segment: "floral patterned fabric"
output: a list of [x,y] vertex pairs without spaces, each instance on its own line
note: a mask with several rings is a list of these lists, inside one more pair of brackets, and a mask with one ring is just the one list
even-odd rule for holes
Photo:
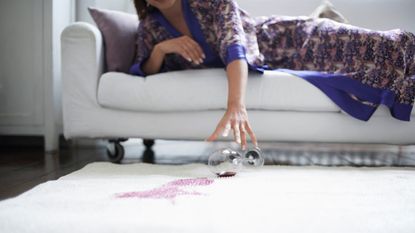
[[362,120],[368,120],[380,104],[388,105],[392,116],[400,120],[409,121],[414,102],[415,90],[415,36],[411,33],[397,29],[388,31],[375,31],[340,23],[327,19],[313,19],[306,17],[262,17],[261,22],[257,24],[257,36],[261,53],[265,56],[264,64],[272,69],[282,68],[293,70],[319,71],[319,75],[311,77],[303,72],[286,71],[302,77],[322,90],[337,104],[352,116]]
[[340,73],[375,88],[387,88],[396,93],[400,103],[409,104],[413,103],[415,89],[414,85],[415,73],[415,36],[411,33],[399,30],[383,31],[374,31],[336,22],[328,19],[312,19],[304,17],[271,17],[258,26],[258,39],[261,53],[265,55],[265,64],[273,68],[285,68],[295,70],[306,70],[323,71],[329,73]]
[[[287,72],[294,71],[318,71],[319,73],[292,72],[320,88],[340,106],[344,109],[350,108],[347,112],[361,120],[368,120],[378,105],[385,104],[391,109],[391,115],[400,120],[409,120],[414,101],[415,91],[415,37],[412,33],[400,30],[375,31],[336,22],[329,19],[316,19],[303,16],[295,17],[278,16],[260,17],[250,17],[247,12],[239,8],[234,0],[182,0],[186,12],[188,25],[192,15],[196,22],[191,23],[191,31],[201,31],[200,35],[195,34],[194,38],[203,48],[206,54],[210,54],[206,60],[219,60],[213,56],[220,57],[220,63],[207,61],[200,65],[193,64],[175,53],[166,56],[161,71],[192,69],[225,66],[234,59],[245,59],[252,70],[273,69],[283,69]],[[139,67],[149,56],[154,45],[164,40],[171,39],[181,35],[164,21],[160,13],[154,12],[141,21],[138,31],[136,67],[130,73],[145,76]],[[356,110],[350,109],[357,102],[363,108]],[[359,112],[365,112],[365,116],[359,116]]]

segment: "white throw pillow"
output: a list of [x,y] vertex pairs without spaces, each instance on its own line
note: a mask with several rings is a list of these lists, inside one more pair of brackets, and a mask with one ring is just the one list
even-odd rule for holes
[[316,8],[310,16],[310,17],[317,18],[328,18],[341,23],[348,23],[348,20],[339,12],[335,9],[333,4],[328,0],[325,0],[321,5]]

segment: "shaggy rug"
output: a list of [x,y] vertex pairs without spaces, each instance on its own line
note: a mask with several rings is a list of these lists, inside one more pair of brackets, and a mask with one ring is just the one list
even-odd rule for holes
[[161,165],[139,164],[119,165],[103,162],[91,163],[80,170],[53,181],[46,182],[14,198],[0,202],[0,232],[9,233],[41,232],[82,233],[132,232],[155,233],[219,232],[234,233],[256,232],[261,233],[275,232],[360,233],[392,233],[415,232],[415,168],[382,168],[266,166],[260,169],[244,171],[233,177],[217,178],[210,173],[206,165],[200,164],[178,165]]

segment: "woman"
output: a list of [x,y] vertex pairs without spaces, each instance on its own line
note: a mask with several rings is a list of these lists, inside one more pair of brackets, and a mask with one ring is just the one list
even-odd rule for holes
[[306,17],[264,17],[252,18],[232,0],[203,1],[199,0],[135,0],[135,4],[140,20],[137,44],[137,55],[135,63],[130,70],[132,74],[143,76],[165,71],[214,67],[226,67],[229,86],[228,95],[228,108],[212,135],[206,141],[214,141],[221,132],[225,137],[232,129],[236,141],[245,149],[247,135],[257,147],[257,140],[249,121],[244,99],[248,70],[261,72],[265,70],[283,68],[278,70],[293,74],[303,78],[320,89],[340,107],[352,116],[367,121],[379,105],[384,104],[390,108],[392,116],[401,120],[409,120],[415,94],[415,36],[411,33],[398,30],[381,32],[369,30],[335,22],[328,19],[314,19]]

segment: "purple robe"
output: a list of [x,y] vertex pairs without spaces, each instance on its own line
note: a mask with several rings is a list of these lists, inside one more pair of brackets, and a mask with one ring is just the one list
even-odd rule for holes
[[[415,90],[415,37],[412,33],[399,30],[375,31],[336,22],[329,19],[316,19],[303,16],[297,17],[276,16],[252,18],[232,0],[182,0],[184,16],[193,38],[202,48],[207,58],[199,65],[193,64],[177,54],[169,54],[165,57],[160,72],[189,69],[199,69],[213,67],[225,67],[231,62],[237,59],[245,59],[251,71],[277,70],[293,74],[306,80],[320,89],[341,108],[355,118],[367,121],[381,103],[388,106],[393,117],[400,120],[409,121],[414,102]],[[154,46],[159,42],[183,35],[167,21],[159,11],[155,10],[139,23],[136,60],[129,72],[134,75],[145,76],[141,66],[149,56]]]

